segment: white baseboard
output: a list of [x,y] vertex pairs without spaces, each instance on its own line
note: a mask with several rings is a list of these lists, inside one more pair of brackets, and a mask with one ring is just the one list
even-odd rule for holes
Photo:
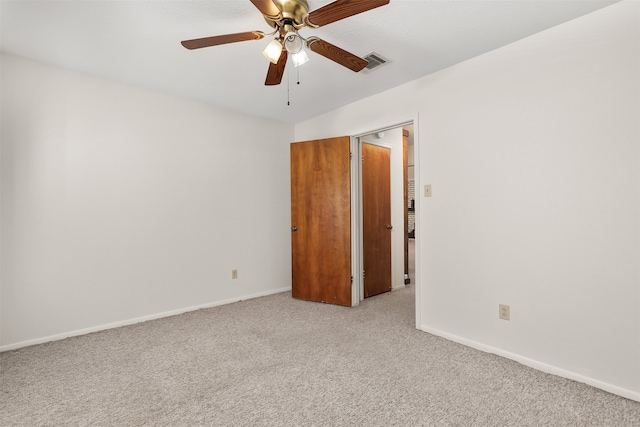
[[441,337],[460,344],[480,350],[484,352],[491,353],[516,361],[522,364],[546,373],[552,374],[586,384],[623,397],[629,399],[636,401],[640,401],[640,393],[610,384],[570,371],[529,358],[497,348],[490,346],[449,333],[422,325],[420,329],[425,332]]
[[286,287],[273,290],[247,295],[230,299],[203,304],[140,317],[96,326],[35,339],[23,341],[16,343],[0,346],[0,352],[8,351],[30,346],[82,335],[134,324],[151,320],[178,315],[184,313],[201,309],[214,307],[265,296],[290,291],[292,287]]

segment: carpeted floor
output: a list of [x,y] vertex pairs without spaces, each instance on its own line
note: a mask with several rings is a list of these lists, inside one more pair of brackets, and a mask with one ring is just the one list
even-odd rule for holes
[[295,300],[287,293],[270,296],[8,352],[1,354],[0,424],[4,426],[354,426],[640,426],[640,404],[576,382],[539,372],[498,356],[485,353],[415,330],[413,285],[405,289],[368,299],[359,307],[349,308]]

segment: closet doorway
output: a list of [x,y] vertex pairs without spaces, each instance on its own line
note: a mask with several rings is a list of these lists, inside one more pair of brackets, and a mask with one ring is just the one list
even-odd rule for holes
[[[367,147],[376,146],[389,151],[389,178],[380,177],[375,185],[381,187],[380,183],[386,179],[390,180],[390,221],[387,227],[391,229],[391,285],[390,289],[398,289],[415,282],[415,208],[414,137],[413,123],[411,122],[357,136],[357,145],[361,163],[359,172],[360,184],[358,191],[360,195],[359,216],[363,225],[358,231],[360,251],[359,263],[362,267],[363,280],[360,285],[359,300],[371,296],[366,288],[367,276],[367,267],[383,259],[379,257],[367,261],[367,252],[375,252],[379,249],[371,248],[372,240],[367,235],[366,225],[369,214],[367,204],[368,180],[376,180],[367,173]],[[381,174],[387,173],[378,165],[374,170],[379,170]]]

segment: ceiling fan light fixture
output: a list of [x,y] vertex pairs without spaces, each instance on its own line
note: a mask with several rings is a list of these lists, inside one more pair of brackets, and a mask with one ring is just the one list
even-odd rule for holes
[[309,61],[309,58],[304,49],[302,49],[297,53],[296,53],[291,56],[294,67],[297,67]]
[[285,39],[284,46],[288,53],[291,54],[292,61],[295,67],[297,67],[309,61],[309,58],[305,51],[303,47],[303,41],[302,37],[297,34],[289,34]]
[[294,54],[298,53],[302,50],[303,46],[302,40],[300,36],[296,34],[290,34],[285,38],[284,45],[285,48],[289,53]]
[[309,0],[250,0],[273,30],[269,35],[261,31],[250,31],[181,41],[182,46],[189,50],[232,43],[261,39],[275,35],[275,40],[272,40],[262,53],[270,62],[265,81],[266,86],[280,85],[289,56],[291,56],[296,67],[308,61],[305,45],[307,49],[355,72],[359,72],[369,65],[368,61],[317,37],[305,38],[297,32],[304,27],[318,28],[349,17],[389,4],[391,0],[337,0],[309,12]]
[[281,43],[278,39],[274,39],[271,43],[269,43],[262,53],[272,64],[277,64],[278,60],[280,57],[283,47]]

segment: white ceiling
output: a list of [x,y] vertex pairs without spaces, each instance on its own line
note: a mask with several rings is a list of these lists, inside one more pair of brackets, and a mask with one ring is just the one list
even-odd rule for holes
[[[315,35],[361,57],[374,50],[389,59],[389,63],[370,73],[355,73],[311,51],[308,63],[297,69],[288,64],[282,85],[271,87],[263,86],[269,62],[260,54],[270,39],[229,44],[190,51],[180,45],[181,40],[231,33],[259,30],[266,32],[270,30],[259,11],[248,0],[164,1],[110,1],[78,0],[13,1],[1,0],[1,51],[89,74],[258,116],[296,123],[455,64],[616,2],[618,0],[391,0],[390,4],[317,29],[306,28],[300,31],[304,37]],[[311,11],[327,4],[332,0],[309,0]]]

